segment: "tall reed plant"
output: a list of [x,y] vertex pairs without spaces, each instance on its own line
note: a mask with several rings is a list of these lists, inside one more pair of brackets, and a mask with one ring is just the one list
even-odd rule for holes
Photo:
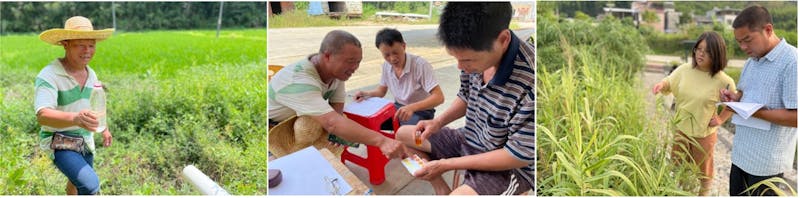
[[[635,65],[643,57],[643,53],[631,53],[608,50],[608,45],[615,42],[602,40],[582,41],[569,37],[582,34],[607,33],[590,29],[570,28],[561,28],[562,33],[555,42],[539,42],[539,46],[558,47],[545,53],[557,53],[545,55],[564,61],[555,63],[539,60],[537,67],[537,116],[538,142],[537,180],[538,194],[544,196],[637,196],[696,195],[699,189],[700,171],[693,165],[675,163],[670,156],[672,141],[671,120],[660,104],[654,115],[648,115],[638,73],[643,64]],[[645,43],[641,42],[630,48],[648,50]],[[615,24],[609,24],[617,28],[628,28]],[[608,39],[613,37],[599,36]]]

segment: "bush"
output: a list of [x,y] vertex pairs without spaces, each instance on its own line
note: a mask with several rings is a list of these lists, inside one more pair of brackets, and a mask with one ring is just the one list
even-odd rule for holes
[[[596,52],[603,54],[599,57],[613,59],[619,63],[614,65],[607,65],[602,67],[606,71],[624,71],[628,78],[632,79],[634,75],[643,68],[645,62],[644,57],[650,50],[647,45],[642,45],[645,41],[644,37],[632,26],[623,25],[621,21],[612,17],[608,17],[599,23],[595,24],[588,21],[561,22],[550,20],[538,20],[537,25],[537,44],[540,53],[537,54],[537,62],[540,65],[547,65],[547,69],[554,71],[570,63],[568,61],[581,61],[581,59],[570,59],[575,52],[566,50],[560,47],[566,45],[570,45],[579,47],[584,46],[591,46],[599,51]],[[583,64],[578,62],[577,65]]]

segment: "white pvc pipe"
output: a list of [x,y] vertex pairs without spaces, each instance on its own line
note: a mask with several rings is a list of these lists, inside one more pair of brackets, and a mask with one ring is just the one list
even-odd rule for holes
[[229,196],[230,194],[207,176],[207,175],[203,173],[193,165],[187,165],[183,170],[183,176],[191,182],[195,188],[199,189],[204,195],[223,196]]

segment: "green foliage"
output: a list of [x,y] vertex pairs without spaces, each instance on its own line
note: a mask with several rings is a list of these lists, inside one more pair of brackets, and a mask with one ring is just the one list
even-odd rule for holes
[[269,28],[272,29],[277,28],[300,27],[310,27],[333,26],[337,26],[348,25],[356,20],[352,19],[343,19],[337,20],[324,15],[318,16],[310,16],[304,11],[297,10],[295,11],[285,11],[279,15],[273,15],[269,16]]
[[577,13],[576,11],[580,11],[585,14],[592,17],[597,16],[604,13],[603,8],[612,3],[614,7],[621,8],[630,8],[630,2],[626,1],[538,1],[537,4],[537,15],[543,12],[540,11],[548,10],[548,12],[558,13],[563,17],[575,18]]
[[538,158],[537,163],[537,191],[540,196],[684,196],[695,194],[698,190],[700,174],[696,167],[689,164],[677,165],[668,157],[672,141],[672,134],[666,121],[663,109],[651,116],[647,116],[637,73],[644,64],[644,55],[648,49],[638,31],[614,19],[595,24],[579,21],[572,23],[559,23],[539,18],[538,23],[537,44],[539,48],[537,63],[537,129],[540,133],[537,137]]
[[574,18],[577,20],[591,20],[592,18],[584,13],[580,11],[575,11]]
[[675,3],[675,10],[684,14],[681,17],[680,22],[683,24],[691,22],[689,17],[693,13],[697,15],[705,15],[705,12],[710,10],[716,7],[722,9],[726,7],[737,9],[743,9],[751,5],[757,4],[766,7],[769,11],[773,18],[773,20],[776,29],[783,29],[789,31],[796,31],[797,27],[797,1],[768,1],[770,2],[762,1],[726,1],[722,2],[718,1],[683,1]]
[[[117,21],[117,29],[123,31],[133,31],[175,29],[215,29],[217,24],[220,2],[114,2]],[[51,28],[60,28],[68,17],[79,15],[87,17],[91,19],[95,28],[113,28],[112,3],[108,2],[2,2],[0,6],[0,29],[5,33],[41,32]],[[253,28],[266,27],[266,2],[225,2],[223,9],[223,15],[222,28]],[[34,17],[33,13],[37,13]]]
[[[95,166],[101,181],[101,193],[108,195],[183,195],[200,193],[180,175],[184,166],[193,164],[231,193],[241,195],[266,195],[266,110],[265,29],[225,31],[215,40],[215,31],[167,31],[118,34],[106,41],[98,43],[96,56],[90,64],[107,87],[109,126],[114,136],[114,144],[107,148],[99,146],[95,158]],[[0,166],[0,194],[58,195],[64,193],[66,178],[53,165],[47,153],[38,148],[38,125],[33,110],[33,80],[40,69],[63,53],[61,48],[44,44],[34,35],[0,36],[0,86],[4,95],[0,109],[0,127],[7,133],[0,133],[0,153],[4,154]],[[101,142],[101,137],[97,134],[96,141]]]
[[[744,59],[748,58],[744,51],[740,50],[732,29],[728,28],[724,28],[719,32],[717,25],[710,27],[690,25],[685,25],[682,32],[670,34],[646,30],[642,30],[642,35],[644,35],[650,48],[657,54],[674,55],[681,56],[688,51],[691,46],[684,46],[681,42],[685,40],[694,41],[705,31],[714,31],[720,34],[726,43],[728,58]],[[780,38],[785,38],[788,43],[793,46],[797,46],[797,31],[787,31],[779,29],[775,29],[776,35]]]
[[659,19],[656,13],[652,11],[648,10],[645,10],[642,15],[643,21],[647,23],[653,23],[658,22]]
[[634,27],[622,24],[622,22],[612,17],[608,17],[598,24],[594,24],[589,21],[560,22],[540,18],[537,23],[537,45],[539,49],[537,56],[537,62],[546,64],[554,68],[547,68],[552,70],[556,70],[563,66],[567,65],[569,61],[581,61],[581,59],[568,59],[565,55],[573,52],[565,51],[560,47],[564,44],[579,46],[597,46],[603,48],[597,53],[603,53],[601,57],[613,58],[617,64],[613,65],[603,66],[603,69],[623,71],[631,80],[633,75],[643,68],[644,62],[644,55],[650,51],[646,45],[641,44],[646,42],[644,39]]
[[740,68],[730,67],[726,67],[724,71],[724,72],[734,80],[734,82],[739,82],[739,79],[741,75],[742,69]]
[[[764,193],[765,193],[769,190],[771,190],[776,193],[777,196],[797,196],[797,193],[790,184],[780,177],[774,177],[767,179],[756,183],[748,187],[745,191],[753,191],[760,187],[761,186],[766,186],[767,190],[763,191],[762,194],[755,194],[755,196],[764,196],[763,192]],[[781,184],[785,186],[789,186],[789,194],[775,184]]]
[[[365,8],[364,11],[368,7],[375,10],[380,11],[389,11],[403,13],[407,13],[422,14],[427,15],[429,11],[429,7],[431,2],[427,1],[419,1],[415,2],[411,1],[400,1],[392,2],[387,1],[383,2],[364,2],[363,4]],[[435,7],[434,9],[435,13],[437,10]]]
[[[672,55],[682,56],[690,50],[691,46],[687,47],[682,42],[686,40],[694,41],[695,38],[691,38],[686,34],[670,34],[659,32],[654,31],[645,33],[643,30],[643,34],[647,41],[648,46],[652,49],[655,54]],[[699,36],[699,34],[696,35]]]
[[296,1],[298,2],[294,2],[295,9],[296,11],[305,12],[308,10],[310,2],[306,1]]

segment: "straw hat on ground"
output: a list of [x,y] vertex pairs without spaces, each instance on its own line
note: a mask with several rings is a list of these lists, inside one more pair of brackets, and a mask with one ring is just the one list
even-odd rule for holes
[[269,135],[269,151],[278,158],[295,152],[312,145],[319,149],[326,148],[328,149],[337,156],[339,156],[343,150],[343,147],[329,145],[328,136],[329,133],[325,132],[321,125],[314,120],[309,116],[294,116],[280,123],[268,131]]
[[112,35],[115,29],[94,30],[91,21],[87,18],[80,16],[75,16],[66,20],[65,24],[63,29],[58,28],[52,29],[45,31],[38,36],[43,41],[55,45],[61,45],[60,41],[66,40],[83,39],[93,39],[97,41],[101,41],[106,39]]

